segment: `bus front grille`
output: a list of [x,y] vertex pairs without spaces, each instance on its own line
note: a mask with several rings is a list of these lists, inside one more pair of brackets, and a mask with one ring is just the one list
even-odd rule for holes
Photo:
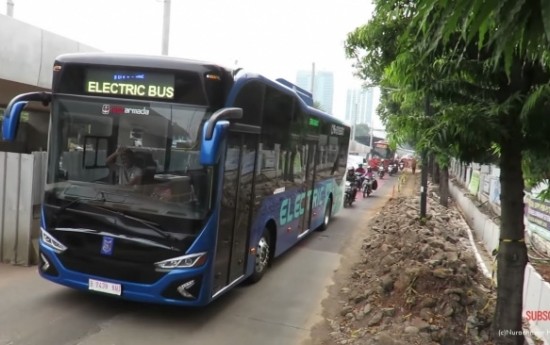
[[63,266],[67,269],[86,274],[127,282],[149,284],[154,283],[164,276],[166,272],[157,272],[153,264],[141,263],[136,263],[97,256],[80,256],[73,252],[66,252],[58,256]]

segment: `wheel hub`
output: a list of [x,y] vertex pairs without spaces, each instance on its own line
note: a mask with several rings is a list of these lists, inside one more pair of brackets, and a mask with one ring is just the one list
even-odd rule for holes
[[257,272],[261,272],[264,270],[268,263],[269,259],[269,244],[265,237],[262,237],[259,242],[258,245],[256,257],[256,270]]

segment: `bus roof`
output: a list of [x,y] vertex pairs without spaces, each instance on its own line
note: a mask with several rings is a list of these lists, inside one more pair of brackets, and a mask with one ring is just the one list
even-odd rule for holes
[[102,53],[94,52],[92,53],[73,53],[60,55],[56,59],[56,63],[65,64],[71,64],[102,65],[122,67],[137,67],[157,69],[169,69],[178,70],[182,69],[191,71],[202,72],[206,72],[216,70],[231,74],[231,70],[216,64],[195,60],[173,57],[153,55],[128,54],[110,53]]
[[[305,98],[311,94],[304,90],[303,94],[300,94],[301,88],[293,89],[294,85],[284,79],[272,80],[259,74],[248,72],[241,72],[236,77],[235,84],[232,91],[229,95],[227,100],[227,104],[232,104],[234,101],[239,90],[246,84],[252,81],[258,81],[296,98],[302,110],[321,119],[323,119],[346,127],[350,127],[348,123],[332,115],[322,111],[309,105]],[[280,82],[284,80],[284,84]]]

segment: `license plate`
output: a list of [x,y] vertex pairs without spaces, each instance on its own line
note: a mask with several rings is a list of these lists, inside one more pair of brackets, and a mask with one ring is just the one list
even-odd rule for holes
[[122,289],[121,284],[117,284],[91,279],[89,279],[89,290],[120,296],[122,291]]

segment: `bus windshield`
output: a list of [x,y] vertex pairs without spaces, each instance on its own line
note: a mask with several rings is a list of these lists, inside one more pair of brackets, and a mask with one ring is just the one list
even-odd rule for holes
[[210,113],[206,107],[154,102],[133,101],[90,97],[60,96],[53,99],[51,137],[46,198],[51,199],[76,200],[80,203],[99,204],[104,207],[146,215],[178,217],[188,219],[203,219],[211,207],[212,170],[199,163],[200,137],[201,126]]

